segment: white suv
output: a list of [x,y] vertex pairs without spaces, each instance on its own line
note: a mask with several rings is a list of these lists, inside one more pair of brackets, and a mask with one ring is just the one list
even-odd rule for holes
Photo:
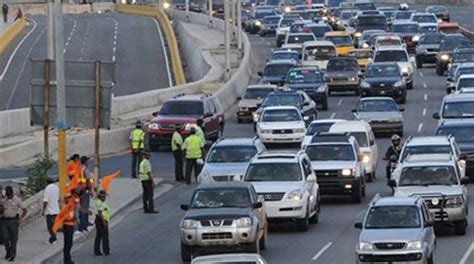
[[263,143],[301,143],[305,135],[306,130],[306,126],[305,122],[308,117],[303,118],[298,108],[291,106],[276,106],[272,107],[266,107],[263,111],[256,125],[256,133]]
[[320,203],[319,186],[309,158],[302,150],[296,153],[286,152],[264,152],[256,156],[250,163],[244,176],[244,181],[252,183],[258,195],[262,196],[265,202],[268,219],[288,220],[290,221],[295,220],[298,230],[303,231],[308,230],[310,222],[316,223],[319,219]]

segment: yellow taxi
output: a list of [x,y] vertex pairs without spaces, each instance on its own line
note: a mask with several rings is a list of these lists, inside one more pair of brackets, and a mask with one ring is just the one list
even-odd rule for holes
[[333,42],[336,47],[336,50],[337,56],[347,56],[350,50],[354,49],[353,43],[352,39],[350,35],[347,31],[333,31],[329,32],[326,32],[324,36],[324,40],[330,41]]
[[373,50],[371,49],[352,49],[354,50],[350,50],[348,54],[349,57],[354,57],[356,58],[359,65],[361,71],[365,71],[367,64],[368,66],[369,61],[373,56]]

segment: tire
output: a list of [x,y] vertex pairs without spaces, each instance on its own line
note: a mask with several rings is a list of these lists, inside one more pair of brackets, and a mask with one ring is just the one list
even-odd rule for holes
[[249,244],[247,246],[245,251],[248,253],[252,253],[259,254],[260,252],[260,241],[258,238],[256,241]]
[[366,179],[367,177],[367,182],[373,182],[374,178],[373,177],[373,172],[365,175],[367,176]]
[[355,203],[360,203],[362,202],[363,192],[363,186],[362,188],[361,183],[358,183],[356,187],[358,187],[355,189],[357,189],[355,193],[353,188],[352,198],[352,201]]
[[296,222],[296,226],[298,231],[308,231],[309,227],[309,209],[307,208],[306,214],[304,218],[302,219],[297,219]]
[[444,70],[439,66],[438,67],[437,65],[436,70],[437,75],[442,76],[444,74]]
[[403,96],[399,98],[398,102],[401,104],[405,104],[406,102],[406,96]]
[[454,224],[454,230],[456,235],[465,235],[466,233],[467,224],[467,220],[462,220],[460,221],[456,221]]
[[243,120],[239,118],[237,118],[237,123],[240,123],[238,124],[243,123]]
[[320,207],[320,199],[318,195],[317,201],[315,207],[315,213],[310,219],[310,223],[315,224],[319,222]]
[[183,262],[190,262],[193,254],[193,250],[191,246],[188,246],[184,244],[181,241],[181,258]]
[[432,252],[430,256],[429,256],[427,260],[427,264],[434,264],[435,262],[434,252]]
[[328,99],[326,98],[322,103],[322,110],[327,111],[328,109]]
[[416,58],[416,67],[421,69],[422,67],[423,69],[423,62],[420,60],[422,59]]
[[259,246],[260,250],[265,250],[267,245],[268,229],[268,221],[265,226],[264,233],[261,239],[260,238]]

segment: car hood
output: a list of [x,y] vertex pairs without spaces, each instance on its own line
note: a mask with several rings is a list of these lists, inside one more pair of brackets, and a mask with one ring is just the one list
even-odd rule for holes
[[396,118],[400,118],[403,116],[398,112],[357,112],[356,115],[357,118],[361,120],[387,120]]
[[210,174],[210,176],[229,175],[243,175],[248,164],[248,162],[232,162],[230,163],[206,163],[202,171]]
[[365,82],[370,83],[390,83],[392,84],[396,82],[401,80],[400,77],[392,76],[394,77],[369,77],[364,79]]
[[303,128],[306,126],[305,125],[304,121],[293,121],[291,122],[259,122],[257,126],[262,129],[282,129],[280,130],[286,129]]
[[[356,164],[356,161],[311,161],[312,168],[317,171],[318,170],[338,170],[345,169],[354,168]],[[317,175],[318,177],[322,175]]]
[[263,98],[261,99],[243,99],[239,101],[238,106],[241,107],[255,107],[259,104],[262,103],[263,99]]
[[431,185],[427,186],[408,186],[404,187],[404,186],[395,188],[395,196],[408,197],[414,194],[421,196],[433,196],[442,194],[447,195],[459,195],[463,194],[462,186],[458,185],[449,186],[441,185]]
[[173,124],[180,123],[180,124],[191,123],[196,123],[197,118],[198,119],[202,117],[197,115],[193,116],[188,116],[170,115],[160,115],[152,119],[151,123]]
[[315,83],[289,83],[285,84],[290,88],[295,89],[315,88],[318,88],[325,84],[322,82],[317,82]]
[[360,241],[369,242],[373,243],[374,242],[396,242],[398,241],[402,242],[406,242],[418,240],[422,240],[422,235],[421,228],[393,228],[391,229],[363,229],[360,235]]
[[288,181],[282,182],[270,182],[266,181],[268,182],[251,182],[254,187],[255,188],[257,193],[272,193],[283,192],[285,193],[293,191],[293,190],[302,189],[303,185],[302,182],[292,182]]
[[243,217],[247,217],[251,215],[251,208],[210,208],[208,209],[191,209],[186,212],[184,219],[202,220],[223,219],[237,219]]
[[333,78],[336,77],[353,77],[357,76],[358,72],[356,71],[330,71],[332,72],[327,72],[325,73],[325,77]]

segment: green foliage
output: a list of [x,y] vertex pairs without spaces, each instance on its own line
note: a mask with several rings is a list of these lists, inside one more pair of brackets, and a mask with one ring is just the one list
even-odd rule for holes
[[41,154],[35,155],[35,162],[32,166],[27,169],[26,174],[28,175],[27,186],[30,190],[36,193],[44,189],[47,185],[46,181],[48,176],[48,171],[55,165],[55,161],[50,157],[46,157]]

